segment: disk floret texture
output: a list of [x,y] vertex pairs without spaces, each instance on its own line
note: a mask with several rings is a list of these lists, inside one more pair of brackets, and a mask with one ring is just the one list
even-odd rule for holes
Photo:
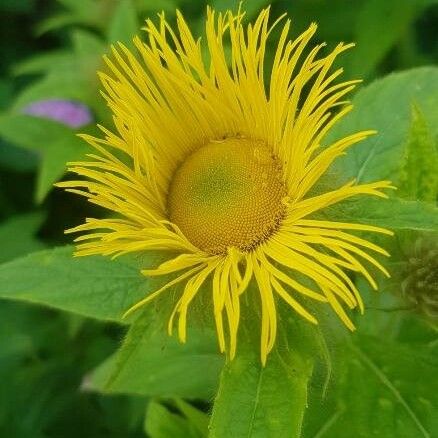
[[[208,8],[204,39],[195,39],[181,14],[177,13],[177,26],[174,30],[161,14],[158,25],[146,20],[147,41],[134,38],[135,54],[120,43],[106,60],[110,73],[100,73],[106,100],[114,115],[115,132],[102,127],[103,138],[83,136],[96,150],[89,161],[70,163],[69,169],[82,177],[60,184],[112,212],[108,219],[87,219],[85,223],[68,231],[82,233],[76,240],[78,257],[99,254],[117,256],[132,252],[161,251],[168,255],[168,260],[155,268],[141,271],[146,276],[161,276],[169,281],[129,309],[129,314],[179,283],[177,302],[170,316],[168,327],[171,334],[176,323],[180,341],[185,342],[188,309],[199,294],[211,294],[220,350],[234,358],[243,296],[256,291],[259,297],[261,359],[263,364],[275,343],[277,327],[277,307],[282,300],[310,323],[317,324],[317,319],[306,306],[310,301],[327,302],[349,329],[355,329],[344,308],[364,310],[361,296],[349,276],[351,272],[363,275],[375,289],[377,284],[368,270],[371,265],[389,275],[372,253],[388,255],[384,250],[356,234],[361,231],[392,234],[387,230],[369,225],[317,219],[315,214],[328,207],[354,196],[368,195],[386,197],[382,190],[391,186],[388,180],[360,185],[353,180],[336,189],[316,194],[312,190],[334,161],[354,144],[375,132],[359,131],[326,146],[323,141],[328,131],[353,108],[344,99],[359,81],[338,82],[342,69],[331,69],[336,57],[350,47],[341,43],[329,54],[321,55],[322,44],[306,49],[317,28],[314,23],[295,40],[289,40],[290,20],[283,16],[270,24],[269,9],[264,9],[253,23],[245,24],[244,13],[218,13]],[[265,58],[267,43],[274,28],[279,31],[274,58],[269,65]]]

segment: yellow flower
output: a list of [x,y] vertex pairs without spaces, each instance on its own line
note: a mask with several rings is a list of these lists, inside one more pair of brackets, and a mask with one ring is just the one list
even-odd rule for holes
[[[387,230],[367,225],[319,220],[312,215],[322,209],[356,195],[386,196],[380,190],[391,187],[388,181],[357,185],[354,180],[335,190],[317,194],[309,194],[330,165],[352,145],[371,135],[373,131],[354,133],[326,147],[320,145],[331,127],[353,108],[342,99],[359,81],[335,83],[343,69],[331,70],[336,56],[353,45],[340,44],[326,56],[319,56],[323,43],[303,54],[316,29],[314,23],[294,41],[288,40],[290,21],[283,16],[269,26],[269,9],[263,10],[253,24],[243,25],[243,12],[219,14],[208,7],[205,27],[208,61],[202,40],[194,38],[181,14],[177,13],[177,31],[173,30],[162,14],[158,26],[146,20],[147,44],[135,37],[136,56],[120,43],[113,51],[113,60],[105,59],[112,74],[100,73],[106,101],[114,114],[115,133],[101,126],[105,138],[84,137],[98,152],[90,155],[92,161],[70,163],[69,170],[85,178],[59,184],[117,214],[107,219],[87,219],[86,223],[67,231],[85,233],[77,238],[77,255],[117,255],[150,250],[167,251],[169,259],[155,269],[141,271],[146,276],[172,276],[167,284],[132,307],[127,313],[139,308],[178,283],[184,284],[169,322],[170,334],[176,317],[180,341],[185,342],[188,308],[204,284],[203,293],[211,293],[220,350],[235,356],[241,303],[251,281],[258,285],[261,311],[261,357],[263,364],[275,343],[277,326],[276,302],[283,300],[302,317],[315,324],[318,320],[305,307],[311,299],[329,304],[349,329],[355,329],[343,307],[364,309],[361,297],[346,271],[361,273],[375,289],[376,284],[364,263],[372,264],[388,276],[387,270],[365,250],[387,255],[383,249],[355,235],[356,230],[392,234]],[[268,68],[265,55],[271,30],[281,22],[282,26],[274,57]]]

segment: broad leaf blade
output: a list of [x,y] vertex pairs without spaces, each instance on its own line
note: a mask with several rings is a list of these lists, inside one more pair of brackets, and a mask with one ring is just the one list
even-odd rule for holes
[[406,144],[411,123],[411,106],[414,102],[421,107],[426,121],[430,127],[432,136],[436,136],[438,132],[438,125],[436,121],[438,114],[438,108],[436,104],[438,97],[438,68],[430,67],[423,67],[389,75],[382,79],[376,81],[359,91],[352,101],[355,107],[353,111],[337,124],[331,132],[327,140],[331,141],[361,130],[376,129],[379,133],[352,147],[345,156],[339,158],[335,165],[335,170],[342,179],[349,180],[356,178],[359,183],[390,179],[397,187],[400,177],[400,166],[404,159]]
[[120,350],[93,372],[87,383],[87,388],[110,393],[127,393],[162,397],[209,398],[213,396],[217,387],[219,374],[223,364],[223,357],[218,352],[216,340],[212,333],[207,330],[193,329],[189,331],[187,343],[182,345],[175,337],[169,337],[165,329],[166,321],[163,312],[154,316],[151,311],[137,320],[132,326]]
[[333,384],[331,396],[326,400],[313,400],[306,417],[305,437],[327,437],[348,438],[353,436],[358,438],[381,437],[432,437],[437,428],[438,385],[435,377],[438,369],[435,350],[430,346],[418,344],[404,344],[395,340],[389,340],[371,336],[355,334],[351,344],[343,345],[343,351],[336,366],[336,379]]
[[344,203],[326,210],[324,214],[329,220],[369,224],[387,228],[395,231],[399,230],[434,231],[438,231],[438,208],[432,205],[419,201],[409,201],[396,198],[384,199],[367,199],[362,199]]
[[151,254],[147,261],[143,262],[140,258],[123,257],[116,260],[101,256],[92,256],[84,258],[73,258],[71,246],[38,252],[0,266],[0,297],[37,303],[76,313],[93,318],[121,322],[125,322],[121,318],[124,312],[133,304],[158,287],[156,283],[140,274],[140,268],[149,265],[158,264],[161,259],[159,255]]
[[25,148],[36,151],[41,154],[41,162],[39,170],[35,195],[37,202],[42,202],[56,181],[60,179],[64,173],[66,168],[66,162],[78,160],[82,158],[89,149],[87,145],[82,139],[78,138],[72,129],[60,123],[50,120],[42,118],[15,114],[5,114],[0,117],[0,135],[9,141]]
[[224,368],[217,397],[215,401],[210,428],[210,438],[266,437],[285,438],[300,436],[303,418],[307,403],[307,386],[312,370],[312,364],[307,360],[303,359],[298,351],[294,350],[280,353],[276,351],[271,353],[265,367],[261,365],[259,354],[247,352],[239,355]]

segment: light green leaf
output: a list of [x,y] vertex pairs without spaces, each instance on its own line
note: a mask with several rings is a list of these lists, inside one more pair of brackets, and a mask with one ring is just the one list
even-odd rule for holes
[[62,70],[62,76],[60,71],[52,71],[41,79],[35,81],[21,92],[15,99],[12,109],[16,111],[28,104],[34,101],[53,98],[78,100],[87,104],[93,108],[96,103],[97,90],[90,86],[90,78],[79,74],[80,68],[79,64],[71,63],[69,72],[65,69]]
[[414,105],[412,109],[412,124],[406,148],[406,156],[400,180],[400,196],[412,200],[421,200],[432,204],[436,204],[438,191],[438,153],[435,140],[432,136],[420,108]]
[[167,317],[162,314],[153,316],[153,312],[149,312],[137,320],[132,326],[121,349],[95,370],[88,380],[87,388],[110,393],[129,393],[152,396],[169,397],[202,398],[208,399],[214,394],[217,387],[220,370],[223,364],[223,357],[218,353],[217,342],[210,331],[197,329],[189,330],[187,344],[182,344],[176,339],[167,335],[166,327]]
[[94,0],[58,0],[58,2],[62,4],[65,8],[72,10],[79,14],[85,14],[87,10],[91,11],[95,8],[97,8],[96,3]]
[[55,66],[59,67],[66,64],[70,62],[71,54],[64,50],[58,50],[54,51],[48,52],[33,56],[17,64],[13,67],[12,72],[14,75],[37,74],[42,73],[53,68]]
[[326,211],[326,216],[332,220],[337,221],[347,221],[355,223],[361,223],[385,227],[392,230],[399,230],[438,231],[438,208],[429,204],[419,201],[409,201],[396,198],[384,199],[363,199],[344,203]]
[[41,162],[38,173],[35,198],[38,203],[42,202],[47,194],[52,188],[54,183],[60,179],[65,172],[66,162],[78,160],[84,157],[85,153],[88,151],[88,147],[84,141],[76,136],[72,129],[60,123],[46,119],[24,115],[12,114],[5,114],[0,117],[0,135],[9,141],[25,148],[37,151],[41,154]]
[[174,13],[177,8],[178,1],[174,0],[154,0],[153,3],[148,0],[136,0],[135,3],[137,9],[140,15],[152,12],[162,11],[166,11]]
[[76,55],[83,56],[102,56],[106,46],[104,42],[101,38],[90,32],[80,29],[75,29],[72,33],[71,37],[74,51]]
[[145,432],[152,438],[198,438],[202,437],[184,417],[171,412],[163,405],[155,401],[153,401],[148,404],[145,421]]
[[44,214],[41,212],[27,214],[14,216],[7,220],[6,222],[0,223],[0,240],[1,244],[0,263],[4,262],[23,255],[27,253],[39,250],[45,247],[44,243],[38,239],[35,235],[44,220]]
[[73,258],[71,247],[62,247],[31,254],[0,266],[0,297],[36,303],[98,319],[127,322],[121,319],[124,312],[137,301],[156,289],[157,285],[140,273],[140,268],[159,264],[160,255],[149,254],[147,259],[126,257],[113,260],[107,257],[99,256],[92,256],[84,258]]
[[358,182],[366,182],[389,179],[397,186],[400,178],[400,168],[404,158],[408,135],[411,123],[411,106],[414,102],[420,106],[426,121],[430,127],[432,136],[438,136],[438,125],[436,121],[438,117],[438,88],[436,84],[438,80],[438,68],[432,67],[423,67],[399,73],[392,74],[371,84],[358,92],[353,99],[354,110],[335,126],[328,139],[330,141],[364,129],[376,129],[379,133],[352,147],[345,156],[338,159],[335,168],[340,177],[350,180],[355,177]]
[[210,427],[210,438],[242,437],[287,438],[300,436],[303,418],[307,405],[307,385],[312,372],[312,364],[301,356],[298,350],[282,351],[277,350],[271,353],[264,368],[261,363],[259,353],[243,352],[242,344],[241,351],[233,361],[227,364],[222,372],[219,389],[215,402]]
[[130,45],[133,38],[139,31],[139,25],[136,10],[131,0],[121,0],[118,4],[115,10],[111,21],[108,28],[108,41],[111,43],[121,42]]
[[[269,6],[271,2],[268,0],[247,0],[243,1],[242,8],[245,12],[246,16],[250,18],[254,17],[263,8]],[[235,0],[213,0],[208,3],[213,7],[213,8],[220,11],[224,11],[229,9],[237,12],[239,4],[239,2]]]

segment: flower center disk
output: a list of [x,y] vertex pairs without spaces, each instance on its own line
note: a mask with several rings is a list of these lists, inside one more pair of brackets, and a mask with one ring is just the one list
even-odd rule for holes
[[246,252],[251,250],[271,236],[278,228],[286,212],[283,200],[286,196],[286,190],[282,177],[282,170],[280,162],[262,142],[241,138],[229,138],[222,141],[212,141],[197,150],[188,157],[175,172],[170,186],[168,198],[168,210],[171,221],[178,226],[192,244],[210,254],[226,253],[228,247],[234,247]]

